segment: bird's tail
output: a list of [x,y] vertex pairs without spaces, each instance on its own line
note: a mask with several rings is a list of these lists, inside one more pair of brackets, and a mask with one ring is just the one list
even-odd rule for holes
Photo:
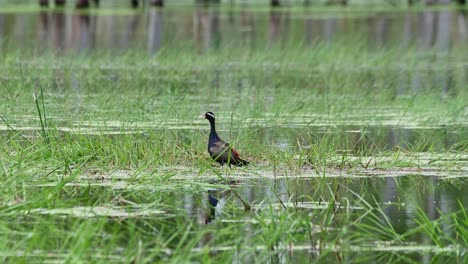
[[244,166],[249,164],[249,161],[245,160],[239,158],[238,160],[237,158],[237,162],[236,166]]

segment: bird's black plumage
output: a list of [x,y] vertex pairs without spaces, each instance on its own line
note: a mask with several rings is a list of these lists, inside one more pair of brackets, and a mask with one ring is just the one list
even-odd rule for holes
[[216,131],[215,124],[215,115],[211,112],[207,112],[203,117],[209,121],[211,127],[208,144],[208,151],[213,159],[222,165],[227,164],[229,165],[242,166],[249,164],[249,162],[240,158],[240,154],[226,142],[221,139],[218,135]]

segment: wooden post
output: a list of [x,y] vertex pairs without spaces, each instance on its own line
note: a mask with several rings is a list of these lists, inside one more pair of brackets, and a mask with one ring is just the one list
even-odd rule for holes
[[151,0],[150,4],[153,6],[157,6],[162,7],[164,5],[164,1],[162,0]]
[[450,4],[450,0],[427,0],[425,1],[426,5],[431,5],[442,4],[446,5],[444,4]]
[[89,0],[76,0],[76,8],[89,8],[90,4],[89,6]]
[[55,0],[55,5],[56,7],[63,6],[66,4],[66,0]]
[[324,3],[327,5],[341,5],[346,6],[348,4],[348,0],[329,0]]
[[48,0],[39,0],[39,5],[42,7],[48,7],[49,3],[48,4]]

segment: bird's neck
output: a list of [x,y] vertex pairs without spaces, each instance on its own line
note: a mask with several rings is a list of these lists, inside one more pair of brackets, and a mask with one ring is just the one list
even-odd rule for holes
[[219,139],[219,138],[216,131],[215,126],[215,122],[214,120],[210,120],[210,126],[211,128],[209,138],[210,143],[211,141]]

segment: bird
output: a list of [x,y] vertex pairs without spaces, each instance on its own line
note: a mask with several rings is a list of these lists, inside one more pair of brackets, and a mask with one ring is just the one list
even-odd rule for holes
[[210,123],[211,130],[210,131],[208,143],[208,151],[211,157],[222,166],[225,164],[231,165],[240,166],[248,165],[249,163],[248,161],[240,158],[240,153],[230,146],[230,144],[222,140],[218,135],[216,131],[215,124],[215,114],[212,112],[207,112],[199,117],[207,119]]

